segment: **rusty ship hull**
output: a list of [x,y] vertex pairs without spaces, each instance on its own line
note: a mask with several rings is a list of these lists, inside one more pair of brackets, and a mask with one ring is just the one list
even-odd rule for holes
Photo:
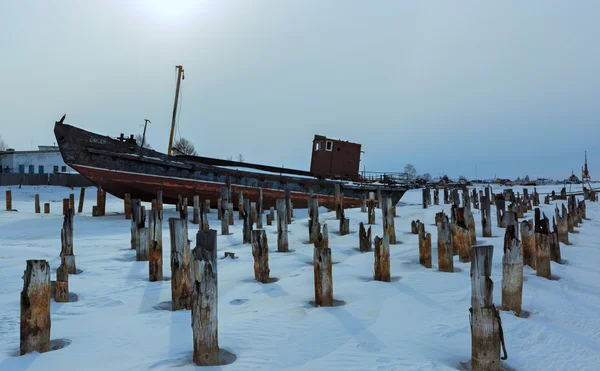
[[199,195],[201,202],[209,198],[212,207],[216,207],[221,188],[230,186],[233,200],[229,201],[237,207],[239,193],[252,200],[257,200],[259,189],[263,188],[263,209],[275,207],[277,199],[283,198],[288,188],[293,204],[300,208],[305,208],[311,191],[319,197],[319,204],[332,210],[335,206],[334,195],[336,183],[340,185],[345,207],[360,207],[361,193],[381,191],[382,196],[391,198],[394,206],[408,189],[404,186],[363,184],[359,182],[323,179],[310,172],[196,156],[171,156],[149,149],[140,147],[131,139],[109,137],[94,133],[56,121],[54,130],[58,145],[65,163],[115,197],[124,198],[127,193],[134,199],[149,201],[155,198],[158,191],[163,191],[163,202],[173,204],[177,202],[178,196],[187,197],[190,204],[194,195]]

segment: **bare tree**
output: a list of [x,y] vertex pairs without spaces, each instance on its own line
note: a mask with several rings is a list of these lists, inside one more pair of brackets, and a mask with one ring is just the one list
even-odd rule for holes
[[138,145],[144,148],[151,149],[152,149],[151,145],[148,142],[146,138],[142,146],[142,140],[143,136],[140,134],[136,134],[135,136],[135,140]]
[[431,181],[432,177],[430,173],[424,173],[421,177],[422,179],[428,182]]
[[245,162],[245,159],[243,155],[242,154],[238,154],[237,157],[237,161],[240,162]]
[[190,141],[185,138],[181,137],[181,138],[177,140],[174,144],[172,148],[175,153],[175,155],[183,155],[196,156],[198,155],[193,144]]
[[406,173],[409,180],[413,180],[416,178],[417,172],[413,164],[407,164],[404,168],[404,172]]
[[225,159],[228,161],[233,161],[233,156],[229,156]]
[[5,141],[3,140],[1,136],[0,137],[0,152],[2,151],[6,151],[8,147]]

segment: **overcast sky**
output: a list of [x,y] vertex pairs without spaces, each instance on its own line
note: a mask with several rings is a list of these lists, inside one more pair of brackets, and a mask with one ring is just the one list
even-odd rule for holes
[[269,1],[112,0],[33,1],[1,0],[0,5],[0,134],[11,147],[20,150],[54,142],[53,123],[66,112],[68,123],[109,136],[141,132],[145,117],[152,121],[147,131],[150,144],[156,149],[166,152],[173,105],[177,63],[185,68],[178,133],[192,141],[201,155],[224,158],[242,153],[247,161],[309,169],[312,138],[315,133],[363,144],[362,167],[374,171],[401,171],[406,163],[414,164],[418,172],[483,178],[524,176],[565,178],[574,170],[579,177],[586,148],[593,178],[600,179],[600,43],[600,1],[327,1],[323,0]]

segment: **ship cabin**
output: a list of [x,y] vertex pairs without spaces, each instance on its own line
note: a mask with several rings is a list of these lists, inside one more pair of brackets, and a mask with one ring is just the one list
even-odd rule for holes
[[360,178],[359,173],[360,163],[361,145],[356,143],[328,138],[321,135],[315,135],[313,142],[310,172],[320,177],[349,180],[357,180]]

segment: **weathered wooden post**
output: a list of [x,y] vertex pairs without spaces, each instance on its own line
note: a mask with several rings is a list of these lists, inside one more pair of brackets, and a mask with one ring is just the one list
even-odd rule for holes
[[250,213],[249,199],[244,199],[242,208],[243,226],[243,242],[244,244],[248,243],[252,243],[252,223]]
[[210,214],[211,210],[211,204],[210,199],[205,199],[203,207],[205,214]]
[[321,224],[323,225],[319,225],[319,229],[321,229],[321,231],[317,239],[314,243],[314,246],[320,248],[327,248],[329,247],[328,242],[328,231],[327,224]]
[[252,254],[254,258],[254,269],[255,279],[260,282],[265,283],[269,283],[270,281],[269,275],[270,271],[268,263],[268,244],[266,232],[265,230],[253,230],[252,233]]
[[64,257],[67,270],[68,274],[76,274],[76,270],[75,257],[73,251],[73,209],[68,209],[63,221],[63,226],[61,230],[61,251],[60,256]]
[[470,209],[471,207],[471,202],[469,194],[468,189],[465,187],[462,191],[463,207],[466,209]]
[[475,209],[479,209],[480,205],[480,202],[477,191],[475,188],[472,191],[472,198],[473,208]]
[[57,268],[56,273],[56,279],[54,287],[54,298],[56,302],[68,302],[69,300],[68,276],[68,272],[65,257],[61,257],[61,265]]
[[466,211],[467,209],[463,207],[453,207],[452,209],[455,222],[451,224],[452,242],[453,244],[454,254],[459,254],[459,262],[471,262],[471,250],[472,246],[470,233],[467,227],[465,217]]
[[448,204],[450,203],[449,199],[449,195],[448,188],[444,186],[443,191],[444,204]]
[[517,229],[514,225],[508,225],[505,232],[504,245],[504,253],[502,263],[503,274],[502,279],[502,309],[506,311],[514,311],[517,316],[521,315],[523,276],[523,254],[521,241],[517,238],[518,234]]
[[233,225],[234,225],[234,209],[233,204],[234,203],[230,202],[228,204],[228,221],[230,226]]
[[497,224],[499,228],[505,228],[506,226],[505,222],[506,222],[505,218],[506,208],[504,196],[500,195],[496,195],[496,206],[497,220]]
[[375,201],[374,199],[370,199],[367,201],[368,211],[368,224],[371,225],[375,224]]
[[394,223],[394,219],[391,214],[390,210],[392,206],[392,199],[388,197],[383,197],[383,204],[381,210],[382,210],[383,230],[383,234],[389,236],[388,244],[396,244],[396,236]]
[[541,219],[540,212],[540,208],[535,208],[535,240],[536,262],[536,275],[551,279],[550,249],[549,220],[545,215]]
[[250,215],[251,223],[256,223],[257,221],[257,206],[256,202],[250,202]]
[[533,201],[533,206],[535,207],[539,206],[540,203],[539,198],[539,193],[538,195],[537,190],[534,186]]
[[162,247],[162,221],[160,215],[160,210],[154,208],[148,212],[148,246],[149,254],[148,252],[149,268],[149,282],[161,281],[163,280]]
[[567,245],[569,245],[568,233],[568,226],[565,213],[564,206],[563,204],[562,206],[563,210],[562,211],[562,217],[560,214],[559,210],[557,206],[555,208],[555,213],[557,225],[557,230],[559,242],[561,242]]
[[20,354],[23,355],[34,351],[41,352],[46,352],[50,350],[50,330],[51,326],[50,307],[50,267],[46,260],[27,260],[25,273],[23,277],[24,283],[20,298]]
[[80,190],[80,195],[78,205],[78,213],[82,213],[83,211],[85,196],[85,189],[83,186]]
[[438,188],[434,188],[434,205],[439,205],[439,190]]
[[339,233],[341,236],[349,234],[349,219],[345,217],[345,213],[343,207],[342,207],[340,212],[339,227]]
[[180,218],[186,220],[187,222],[188,218],[188,201],[187,197],[183,197],[182,200],[180,212]]
[[170,240],[170,252],[171,278],[172,304],[172,310],[191,309],[190,253],[190,248],[188,238],[188,230],[187,221],[177,218],[169,218]]
[[291,193],[289,187],[286,183],[284,191],[285,196],[286,216],[287,214],[286,218],[287,224],[291,224],[292,218],[293,217],[292,208]]
[[561,256],[559,239],[558,234],[558,230],[556,222],[554,216],[553,218],[553,230],[550,234],[549,236],[550,240],[550,259],[555,262],[561,264]]
[[382,194],[381,189],[379,186],[377,189],[377,207],[380,208],[382,207]]
[[507,211],[505,215],[505,220],[506,226],[512,225],[515,226],[517,235],[518,233],[518,222],[517,213],[514,211]]
[[486,246],[473,246],[473,258],[471,266],[471,281],[472,287],[471,310],[472,356],[472,371],[485,370],[500,370],[500,316],[498,311],[493,304],[493,282],[490,277],[492,268],[493,246],[490,245]]
[[69,200],[68,198],[64,198],[63,201],[63,216],[67,215],[68,210],[70,209],[69,204]]
[[49,214],[50,212],[50,203],[44,203],[44,212],[45,214]]
[[218,220],[222,220],[223,219],[222,212],[223,214],[222,202],[222,198],[218,198],[217,203],[218,216]]
[[10,190],[6,190],[6,200],[5,198],[6,204],[6,210],[8,211],[12,211],[12,191]]
[[460,200],[459,191],[457,188],[453,188],[452,191],[452,202],[456,207],[460,207]]
[[239,192],[238,203],[238,219],[240,220],[244,220],[244,200],[243,191],[241,191]]
[[229,235],[229,210],[228,191],[228,187],[220,187],[221,198],[220,199],[221,201],[219,209],[221,217],[221,229],[222,235]]
[[365,193],[361,193],[360,195],[361,205],[361,211],[362,213],[366,213],[367,211],[367,197]]
[[[487,196],[481,198],[481,213],[482,235],[484,237],[492,237],[492,231],[491,212],[490,201],[489,196],[485,195]],[[488,191],[488,188],[485,189]]]
[[427,268],[432,268],[431,245],[431,234],[425,232],[425,227],[423,223],[419,227],[419,263]]
[[428,207],[428,197],[429,189],[427,188],[423,188],[422,193],[422,207],[423,209],[427,209]]
[[199,230],[205,231],[209,231],[210,229],[208,219],[205,208],[202,207],[200,211],[200,217],[199,226]]
[[216,255],[217,251],[217,234],[214,229],[207,232],[199,231],[197,235],[196,248],[192,251],[191,274],[193,278],[192,287],[192,324],[194,348],[193,360],[196,365],[203,366],[214,366],[219,365],[218,324],[218,284]]
[[327,247],[316,247],[314,249],[314,269],[315,307],[321,306],[328,307],[333,306],[333,287],[332,270],[331,249]]
[[536,269],[536,249],[534,235],[534,227],[533,220],[525,220],[521,222],[521,235],[523,258],[523,265],[529,265],[532,269]]
[[277,241],[278,245],[278,252],[289,252],[288,237],[287,210],[286,209],[286,199],[279,199],[276,201],[277,211],[277,233],[278,237]]
[[386,234],[382,238],[376,236],[374,242],[375,242],[374,257],[374,280],[386,282],[391,282],[390,267],[390,261],[389,238]]
[[262,229],[263,227],[263,215],[264,211],[263,206],[263,189],[259,187],[258,200],[256,204],[256,225],[257,229]]
[[96,215],[92,215],[95,216],[104,216],[105,214],[106,197],[106,193],[103,189],[102,187],[98,186],[97,189],[97,200]]
[[372,242],[371,233],[371,227],[369,226],[368,230],[365,230],[365,228],[363,222],[360,222],[359,229],[359,251],[362,252],[367,252],[371,251]]
[[469,232],[471,246],[473,246],[477,244],[476,239],[476,227],[474,218],[470,208],[465,208],[464,215],[464,219],[466,227],[466,228]]
[[422,224],[418,218],[416,221],[411,221],[411,233],[414,234],[418,234],[419,232],[419,226]]
[[199,195],[194,195],[193,198],[193,210],[192,208],[193,213],[192,220],[192,224],[199,224],[200,220],[200,208],[201,208]]
[[308,222],[309,236],[309,242],[314,243],[318,237],[320,231],[319,227],[318,196],[311,196],[308,200],[308,213],[310,218]]
[[70,195],[69,193],[69,208],[73,210],[73,214],[75,211],[75,196],[72,192]]
[[148,229],[145,227],[146,223],[146,216],[145,207],[141,205],[141,201],[138,199],[132,201],[133,206],[132,210],[131,234],[132,233],[131,247],[136,250],[136,261],[148,261]]
[[451,230],[448,218],[443,212],[436,214],[441,216],[435,218],[441,221],[437,222],[438,234],[438,238],[437,242],[438,250],[438,269],[442,272],[454,272],[453,261],[453,247]]
[[39,194],[35,194],[35,213],[38,214],[41,212],[40,203],[40,201]]
[[124,211],[126,221],[131,219],[131,198],[130,193],[125,193],[124,198]]

